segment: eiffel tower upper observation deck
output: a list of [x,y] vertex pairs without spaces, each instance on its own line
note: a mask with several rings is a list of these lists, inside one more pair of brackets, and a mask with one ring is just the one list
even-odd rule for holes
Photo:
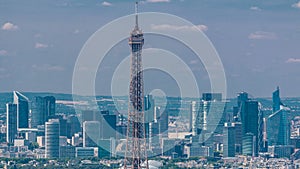
[[131,168],[135,169],[144,168],[148,168],[146,141],[145,136],[144,113],[144,88],[143,79],[142,56],[142,48],[144,43],[144,39],[143,34],[138,25],[138,4],[136,1],[135,8],[135,26],[129,37],[129,45],[131,49],[131,64],[130,73],[129,100],[128,116],[127,133],[126,148],[125,157],[124,168]]

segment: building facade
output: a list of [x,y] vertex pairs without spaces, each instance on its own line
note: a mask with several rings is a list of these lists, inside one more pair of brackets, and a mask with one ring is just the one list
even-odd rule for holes
[[46,158],[59,158],[60,156],[60,147],[59,143],[60,133],[60,124],[58,119],[49,119],[49,121],[45,123],[45,142]]
[[14,143],[14,139],[16,138],[17,134],[17,122],[18,124],[17,115],[17,105],[15,104],[10,103],[6,104],[6,113],[7,117],[6,122],[7,126],[6,137],[6,141],[9,143]]

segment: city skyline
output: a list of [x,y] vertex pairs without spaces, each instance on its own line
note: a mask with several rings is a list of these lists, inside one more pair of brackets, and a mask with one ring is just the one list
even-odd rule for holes
[[[282,97],[295,97],[300,95],[297,89],[300,80],[298,75],[300,60],[298,44],[300,37],[297,15],[300,11],[298,0],[264,2],[258,1],[245,1],[241,2],[233,0],[225,2],[211,1],[174,0],[154,1],[148,0],[141,3],[142,12],[166,12],[186,19],[201,28],[215,46],[225,67],[229,99],[235,97],[238,92],[245,91],[256,97],[269,97],[274,87],[280,86],[282,90]],[[21,91],[71,93],[73,67],[79,52],[86,40],[97,30],[114,19],[133,13],[132,1],[91,1],[83,3],[71,1],[54,2],[50,1],[40,2],[32,1],[26,2],[2,1],[0,7],[0,23],[1,27],[0,36],[4,40],[0,42],[0,79],[0,92],[6,92],[16,90]],[[113,50],[108,56],[113,56],[98,70],[105,76],[96,78],[97,89],[97,95],[110,95],[110,86],[103,82],[110,79],[116,64],[125,56],[130,55],[126,42],[118,48],[119,52]],[[190,66],[196,76],[198,83],[205,83],[201,87],[202,92],[209,92],[209,85],[207,77],[200,62],[185,54],[177,51],[178,55]],[[176,27],[176,25],[156,25],[155,29],[166,29],[184,31],[191,31],[194,29],[187,27]],[[152,48],[155,37],[149,37],[144,48]],[[165,45],[166,50],[173,47]],[[34,2],[35,6],[27,5]]]
[[300,72],[300,49],[297,45],[300,40],[300,20],[296,17],[300,10],[300,0],[272,1],[250,0],[207,1],[203,0],[92,0],[87,2],[70,0],[55,1],[51,0],[19,2],[12,0],[0,2],[0,96],[0,167],[7,168],[105,168],[136,169],[147,168],[279,168],[300,168],[300,98],[298,69]]

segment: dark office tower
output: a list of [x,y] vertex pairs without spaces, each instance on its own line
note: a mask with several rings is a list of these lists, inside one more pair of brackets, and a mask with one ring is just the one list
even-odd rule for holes
[[44,111],[43,109],[44,101],[43,97],[38,97],[40,96],[36,97],[35,97],[32,103],[31,117],[30,128],[37,128],[38,125],[44,125],[46,121],[45,121],[43,117]]
[[233,108],[233,116],[236,118],[238,115],[239,111],[239,107],[235,106]]
[[44,97],[45,111],[45,117],[46,115],[45,119],[47,120],[53,116],[55,115],[56,101],[55,97],[51,96],[46,96]]
[[264,152],[265,148],[264,137],[264,119],[263,112],[261,108],[261,106],[259,103],[258,112],[259,110],[258,117],[258,151],[260,152]]
[[155,105],[154,100],[152,96],[153,95],[146,95],[144,99],[145,114],[144,119],[145,117],[144,123],[145,121],[145,137],[148,138],[149,138],[149,123],[151,123],[154,119],[154,113]]
[[189,120],[188,131],[191,132],[192,132],[193,122],[193,106],[191,101],[189,115],[188,116]]
[[100,124],[100,139],[105,139],[116,138],[116,132],[117,116],[113,114],[109,114],[109,111],[95,111],[94,114],[94,120],[92,121],[98,121]]
[[13,94],[13,103],[17,105],[17,116],[18,122],[17,124],[18,128],[28,128],[29,126],[28,122],[29,122],[29,102],[28,98],[23,95],[20,93],[16,91],[14,91]]
[[101,128],[101,139],[107,139],[116,138],[116,115],[105,114],[107,115],[103,115],[103,117],[101,123],[100,122]]
[[[255,156],[259,155],[258,154],[258,145],[259,123],[258,125],[259,119],[259,115],[258,102],[253,100],[249,100],[245,102],[244,110],[241,112],[242,120],[243,137],[248,133],[252,133],[255,138],[255,145],[253,151]],[[248,139],[247,137],[246,141]],[[244,146],[243,148],[244,151]],[[244,145],[244,143],[242,144]]]
[[235,135],[236,133],[234,123],[230,124],[231,123],[224,123],[223,136],[223,156],[226,157],[234,157],[235,155]]
[[55,115],[50,118],[54,119],[58,119],[60,124],[60,136],[67,136],[67,129],[68,131],[67,124],[67,119],[65,115]]
[[81,115],[82,123],[86,121],[94,121],[95,117],[94,119],[95,112],[92,110],[86,110],[82,111]]
[[127,133],[127,128],[126,124],[120,124],[116,126],[116,140],[125,139],[126,139],[126,134],[127,136],[126,131]]
[[288,120],[288,115],[290,111],[291,110],[287,107],[281,106],[280,110],[279,110],[272,114],[268,117],[267,127],[268,133],[268,140],[271,146],[272,145],[289,145],[290,143],[290,124]]
[[207,101],[222,101],[222,94],[220,93],[203,93],[202,96],[202,100]]
[[254,134],[252,133],[246,133],[243,137],[242,153],[243,155],[252,156],[257,156],[256,153],[256,140],[257,140]]
[[70,115],[69,117],[68,115],[67,122],[67,136],[68,138],[72,138],[72,136],[76,133],[80,132],[81,130],[80,122],[79,121],[76,115]]
[[60,128],[60,136],[67,136],[67,119],[65,117],[61,117],[59,118]]
[[32,113],[31,124],[31,128],[35,128],[39,125],[43,125],[47,120],[55,115],[55,101],[56,101],[55,97],[51,96],[42,97],[38,96],[37,98],[36,96],[32,104]]
[[45,142],[46,158],[58,158],[60,157],[59,150],[59,145],[60,127],[59,120],[57,119],[49,119],[48,122],[45,123]]
[[242,107],[242,103],[248,100],[248,93],[244,92],[242,92],[238,94],[237,99],[238,103],[238,107],[240,110],[238,111],[241,111]]
[[160,133],[161,137],[166,138],[168,138],[168,121],[169,123],[168,116],[169,118],[168,111],[165,109],[162,113],[159,108],[158,110],[157,108],[156,112],[160,114],[160,115],[157,120],[159,124],[159,135]]
[[145,123],[149,123],[153,121],[154,119],[154,113],[155,103],[152,95],[146,95],[145,98],[144,103],[145,101]]
[[243,135],[242,130],[242,123],[240,122],[236,122],[234,123],[235,129],[235,150],[237,154],[241,154],[242,152],[242,139]]
[[115,154],[116,140],[113,138],[109,139],[100,139],[98,142],[98,158],[110,158],[114,156],[115,156]]
[[16,138],[17,134],[17,105],[15,104],[10,103],[6,104],[6,106],[7,121],[6,122],[7,126],[6,141],[9,143],[14,143],[14,139]]
[[274,113],[280,109],[281,102],[280,95],[280,91],[278,86],[277,88],[273,93],[272,97],[273,103],[273,113]]
[[283,105],[280,98],[280,94],[279,87],[277,87],[277,88],[273,93],[273,97],[272,95],[273,101],[273,113],[269,116],[267,120],[267,124],[268,142],[272,145],[289,145],[290,143],[290,124],[288,118],[288,116],[290,112],[290,108],[287,107]]

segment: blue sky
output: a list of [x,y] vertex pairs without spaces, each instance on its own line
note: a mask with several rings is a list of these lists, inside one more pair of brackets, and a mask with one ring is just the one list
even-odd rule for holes
[[[213,43],[221,58],[225,69],[229,97],[235,97],[237,92],[246,91],[255,97],[269,97],[276,86],[280,86],[282,96],[300,96],[300,1],[294,0],[192,0],[148,0],[140,4],[140,12],[162,12],[176,15],[188,20],[194,24],[205,26],[204,32]],[[134,12],[133,0],[109,0],[105,1],[97,0],[82,1],[76,0],[45,0],[41,1],[35,0],[20,1],[12,0],[0,0],[0,92],[16,90],[23,91],[42,91],[72,93],[72,74],[76,59],[83,45],[92,34],[107,23],[115,19]],[[110,55],[117,55],[114,60],[109,58],[104,66],[106,69],[99,68],[99,72],[104,72],[96,80],[98,94],[109,94],[110,90],[108,82],[114,69],[112,65],[121,58],[129,54],[129,49],[125,41],[124,45],[120,44],[120,50],[112,51]],[[199,83],[203,83],[201,92],[209,89],[209,83],[205,77],[205,72],[201,67],[201,63],[194,63],[192,57],[186,56],[187,52],[177,52],[186,62],[190,64]],[[159,37],[149,37],[145,35],[146,47],[159,40]],[[172,51],[172,45],[179,45],[175,42],[170,46],[164,46]],[[151,86],[151,79],[147,81]],[[168,87],[168,81],[164,84]]]

